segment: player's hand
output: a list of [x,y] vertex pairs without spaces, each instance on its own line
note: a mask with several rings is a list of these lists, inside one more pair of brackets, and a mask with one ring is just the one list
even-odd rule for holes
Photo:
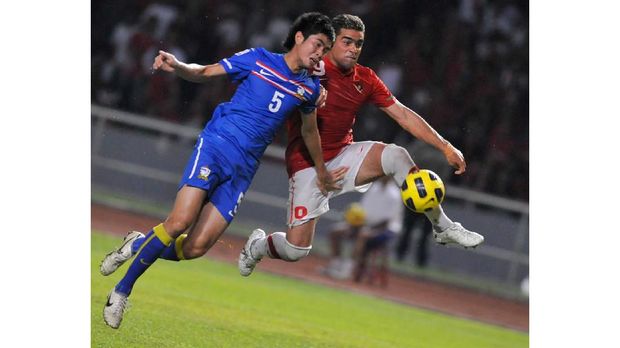
[[175,56],[167,52],[160,50],[158,55],[155,58],[152,68],[155,70],[163,70],[167,72],[174,72],[179,63]]
[[466,170],[466,163],[462,152],[449,143],[444,149],[443,153],[447,160],[449,164],[453,167],[457,169],[454,173],[458,175],[463,174]]
[[320,94],[318,98],[317,97],[316,106],[319,108],[321,108],[325,106],[327,97],[327,91],[321,84],[320,87]]
[[329,191],[334,191],[342,189],[342,181],[345,175],[350,168],[343,166],[330,171],[323,171],[317,173],[317,185],[321,193],[325,196],[327,195]]
[[345,176],[349,169],[350,168],[346,166],[342,166],[330,171],[329,172],[333,180],[333,184],[328,187],[328,191],[331,191],[338,190],[342,189],[342,184]]

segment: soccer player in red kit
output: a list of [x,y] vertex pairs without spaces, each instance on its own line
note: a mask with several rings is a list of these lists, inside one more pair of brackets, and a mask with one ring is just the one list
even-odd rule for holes
[[[248,276],[263,256],[290,261],[296,261],[306,256],[310,251],[315,228],[318,217],[328,211],[330,198],[351,191],[365,192],[375,180],[386,175],[390,175],[400,188],[410,170],[418,170],[406,149],[396,145],[372,141],[354,142],[352,131],[356,113],[364,103],[369,102],[377,106],[409,133],[440,150],[450,165],[456,168],[455,174],[465,173],[466,164],[462,153],[441,136],[420,116],[397,100],[373,70],[357,63],[364,41],[364,24],[358,16],[343,14],[335,17],[332,21],[337,36],[332,49],[319,64],[315,72],[328,92],[325,107],[318,109],[318,123],[324,160],[333,177],[343,177],[340,189],[323,194],[318,190],[312,160],[300,134],[301,120],[297,117],[288,119],[289,142],[286,152],[286,160],[289,177],[288,232],[275,232],[268,235],[261,229],[254,230],[240,254],[239,261],[240,275]],[[451,221],[440,206],[424,213],[433,225],[435,241],[442,244],[455,244],[465,247],[474,247],[483,242],[484,237],[477,233],[467,230],[458,223]]]

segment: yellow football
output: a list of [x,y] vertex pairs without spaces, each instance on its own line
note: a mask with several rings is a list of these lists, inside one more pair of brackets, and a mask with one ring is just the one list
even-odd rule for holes
[[440,177],[430,170],[422,169],[416,172],[410,172],[407,176],[401,188],[401,195],[403,202],[409,209],[419,213],[431,210],[441,204],[445,196],[445,187]]

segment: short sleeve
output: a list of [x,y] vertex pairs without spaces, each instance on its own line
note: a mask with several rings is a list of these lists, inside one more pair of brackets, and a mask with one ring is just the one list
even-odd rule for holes
[[222,65],[229,76],[233,81],[240,81],[246,78],[255,66],[258,54],[258,50],[254,48],[250,48],[236,53],[231,57],[223,59],[218,63]]
[[308,114],[312,112],[316,109],[316,102],[320,94],[320,82],[318,77],[312,75],[312,79],[316,87],[314,88],[313,93],[310,97],[308,101],[303,104],[299,107],[300,111],[305,114]]
[[395,103],[394,97],[390,91],[380,78],[376,74],[373,70],[370,70],[371,74],[370,74],[372,86],[372,93],[370,97],[370,101],[378,107],[389,107]]

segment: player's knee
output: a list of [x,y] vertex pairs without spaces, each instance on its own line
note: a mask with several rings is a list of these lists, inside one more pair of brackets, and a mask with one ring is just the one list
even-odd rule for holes
[[186,259],[192,259],[200,257],[206,254],[208,250],[208,248],[204,246],[200,245],[195,245],[187,244],[183,246],[183,257]]
[[407,150],[400,146],[393,144],[388,144],[383,150],[381,158],[381,163],[383,171],[386,175],[391,175],[399,186],[401,185],[409,170],[415,165]]
[[403,163],[407,165],[410,169],[414,164],[414,163],[410,155],[406,149],[400,146],[393,144],[389,144],[384,147],[382,154],[381,160],[384,171],[384,173],[389,174],[395,170],[396,164]]
[[181,234],[188,229],[191,225],[192,220],[190,217],[182,215],[172,215],[164,222],[164,226],[169,235],[176,237]]

